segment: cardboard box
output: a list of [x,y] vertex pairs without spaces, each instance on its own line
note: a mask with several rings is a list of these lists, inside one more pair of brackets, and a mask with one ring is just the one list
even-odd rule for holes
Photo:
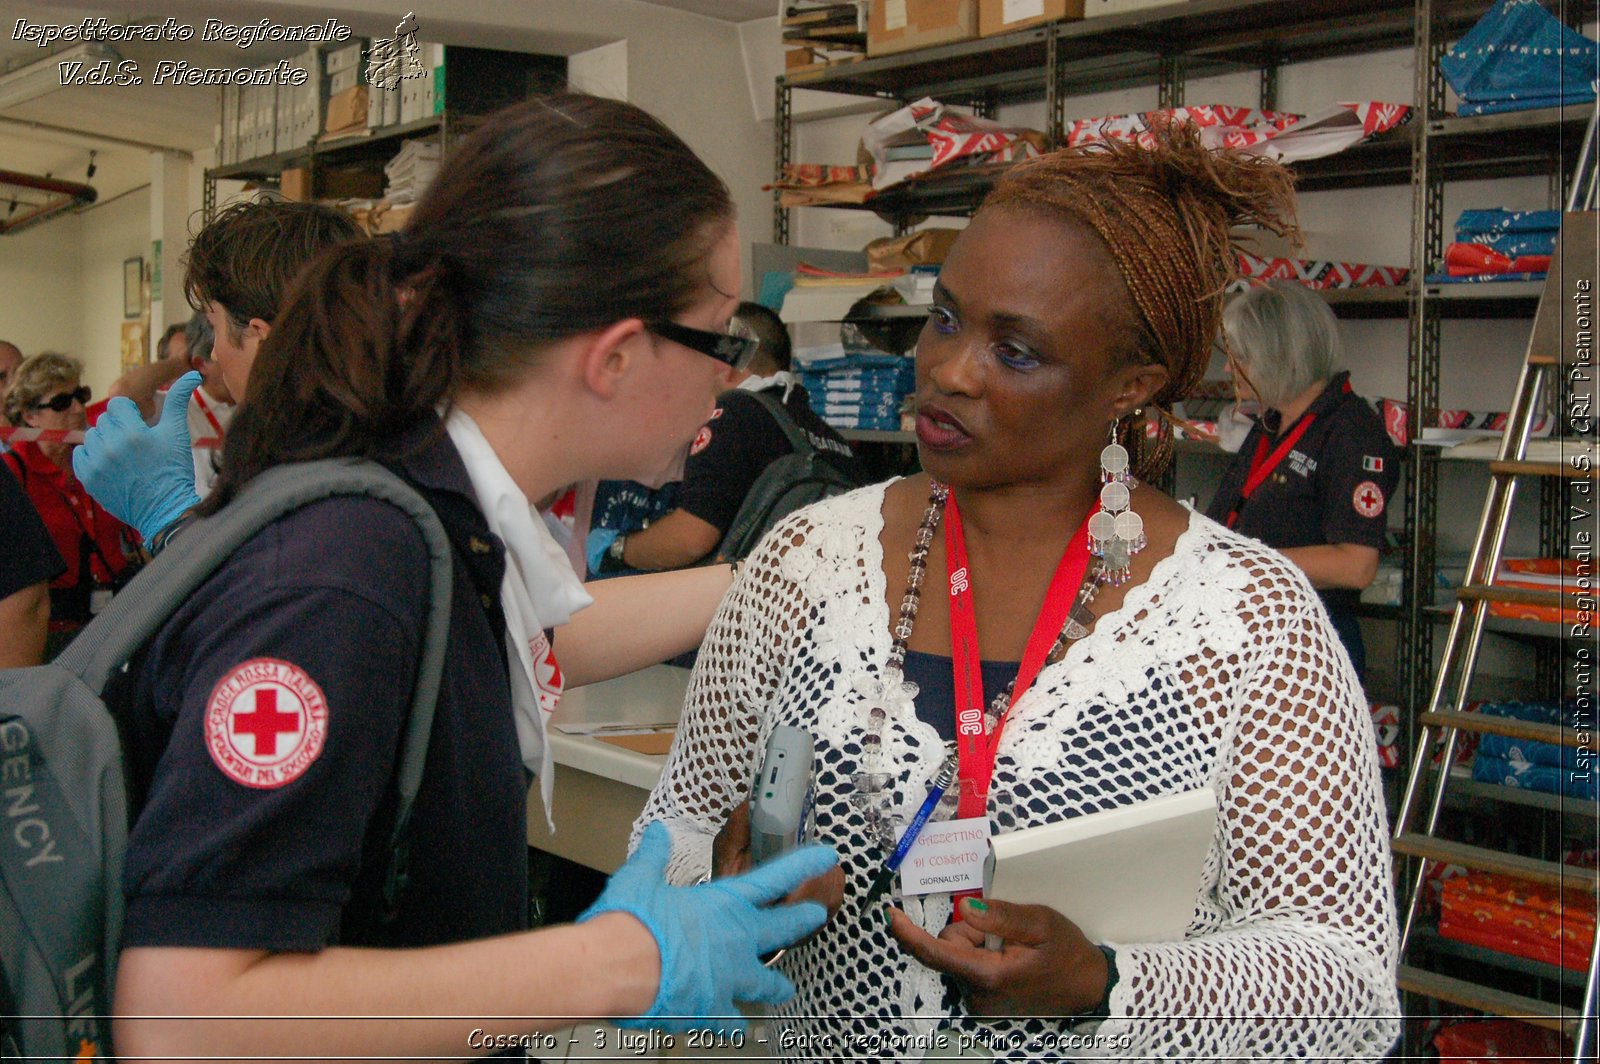
[[305,167],[285,168],[280,175],[280,193],[287,200],[295,202],[309,202],[312,197],[311,169]]
[[901,52],[969,39],[978,35],[978,0],[872,0],[869,16],[867,42],[868,55],[874,56]]
[[979,0],[979,12],[978,33],[981,38],[1015,31],[1046,22],[1067,19],[1080,19],[1084,17],[1084,0]]
[[315,184],[315,191],[317,199],[377,199],[383,195],[384,175],[381,170],[369,170],[358,167],[348,167],[335,169],[323,168],[317,172]]
[[366,128],[368,109],[368,86],[358,85],[328,98],[323,132],[330,135],[352,132]]

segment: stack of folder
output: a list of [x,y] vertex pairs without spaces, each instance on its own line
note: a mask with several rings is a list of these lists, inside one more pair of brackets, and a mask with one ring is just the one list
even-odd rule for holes
[[786,71],[791,73],[841,62],[851,62],[864,58],[866,49],[866,4],[853,2],[827,2],[823,0],[792,0],[783,7],[782,32],[786,47]]

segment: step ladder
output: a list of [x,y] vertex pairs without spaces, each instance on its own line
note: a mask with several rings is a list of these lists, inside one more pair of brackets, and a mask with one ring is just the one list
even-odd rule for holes
[[[1579,277],[1588,280],[1589,368],[1584,386],[1591,397],[1599,394],[1600,358],[1593,341],[1600,302],[1596,234],[1600,218],[1595,209],[1595,117],[1591,117],[1552,265],[1547,278],[1497,457],[1489,466],[1489,488],[1426,711],[1421,714],[1411,770],[1397,818],[1391,846],[1397,857],[1411,858],[1402,928],[1398,982],[1402,990],[1447,1004],[1492,1015],[1515,1018],[1569,1035],[1574,1044],[1573,1064],[1595,1060],[1597,982],[1600,978],[1600,935],[1590,953],[1581,998],[1562,987],[1557,1001],[1519,995],[1406,964],[1419,933],[1428,866],[1445,863],[1505,874],[1544,885],[1585,891],[1591,904],[1600,904],[1600,875],[1595,871],[1451,841],[1437,836],[1460,733],[1489,733],[1576,747],[1600,734],[1467,712],[1469,690],[1490,605],[1509,602],[1560,607],[1570,600],[1564,590],[1538,591],[1494,586],[1518,480],[1525,478],[1600,479],[1600,461],[1581,462],[1529,459],[1529,441],[1541,395],[1549,382],[1574,366]],[[1600,505],[1600,489],[1589,489],[1590,504]],[[1436,771],[1431,760],[1436,746],[1440,752]]]

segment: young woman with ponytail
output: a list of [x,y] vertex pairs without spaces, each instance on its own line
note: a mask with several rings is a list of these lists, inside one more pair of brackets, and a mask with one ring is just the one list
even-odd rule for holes
[[[401,728],[426,622],[427,553],[410,520],[379,501],[343,498],[313,504],[275,522],[244,547],[169,622],[131,672],[135,787],[148,796],[130,838],[125,880],[128,906],[116,1000],[119,1056],[462,1057],[515,1046],[579,1017],[636,1017],[629,1024],[684,1028],[698,1017],[728,1017],[737,1001],[781,1001],[793,988],[758,958],[822,923],[820,904],[770,905],[836,863],[831,850],[810,846],[741,879],[681,889],[664,884],[665,831],[655,827],[578,925],[527,931],[526,817],[530,766],[549,801],[543,710],[562,686],[634,666],[630,656],[674,653],[684,633],[634,617],[631,627],[658,631],[630,638],[615,623],[582,619],[590,600],[528,503],[573,480],[639,475],[694,435],[742,350],[725,335],[741,276],[728,190],[673,133],[632,105],[574,95],[521,103],[491,118],[451,154],[399,237],[340,244],[300,274],[257,352],[205,514],[225,508],[273,465],[331,456],[364,456],[393,468],[433,505],[454,546],[455,578],[447,665],[410,834],[409,881],[394,913],[382,912],[391,780]],[[699,596],[670,620],[685,632],[704,620],[729,579],[726,569],[704,572]],[[270,787],[236,766],[276,758],[295,741],[300,754],[281,763]]]
[[[763,736],[782,723],[816,735],[816,837],[837,847],[846,876],[843,904],[824,929],[780,960],[799,992],[769,1017],[769,1038],[801,1060],[817,1045],[939,1045],[936,1034],[1004,1059],[1378,1059],[1396,1035],[1395,924],[1386,833],[1370,718],[1347,657],[1306,577],[1281,555],[1178,504],[1147,485],[1171,452],[1165,412],[1202,376],[1217,336],[1222,294],[1238,265],[1229,230],[1240,223],[1293,232],[1291,178],[1275,163],[1204,149],[1190,126],[1158,129],[1149,148],[1120,142],[1053,153],[1010,169],[951,250],[916,350],[920,474],[832,499],[794,514],[749,558],[704,641],[674,752],[641,820],[667,822],[677,882],[746,866],[745,782]],[[1203,788],[1214,791],[1219,818],[1204,866],[1170,869],[1195,884],[1192,916],[1183,932],[1094,942],[1068,914],[879,875],[938,780],[951,783],[932,813],[945,839],[977,838],[975,851],[932,850],[939,872],[981,867],[985,837]]]

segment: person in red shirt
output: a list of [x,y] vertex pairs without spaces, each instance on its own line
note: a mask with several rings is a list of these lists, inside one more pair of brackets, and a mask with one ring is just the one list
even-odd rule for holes
[[57,353],[42,353],[24,360],[17,370],[5,402],[5,412],[12,425],[45,430],[38,440],[17,440],[3,459],[37,510],[68,569],[51,583],[51,649],[56,649],[109,599],[110,589],[130,564],[126,546],[132,539],[131,531],[97,504],[83,488],[71,470],[71,453],[77,444],[50,434],[85,430],[87,422],[86,407],[92,395],[81,383],[82,362]]

